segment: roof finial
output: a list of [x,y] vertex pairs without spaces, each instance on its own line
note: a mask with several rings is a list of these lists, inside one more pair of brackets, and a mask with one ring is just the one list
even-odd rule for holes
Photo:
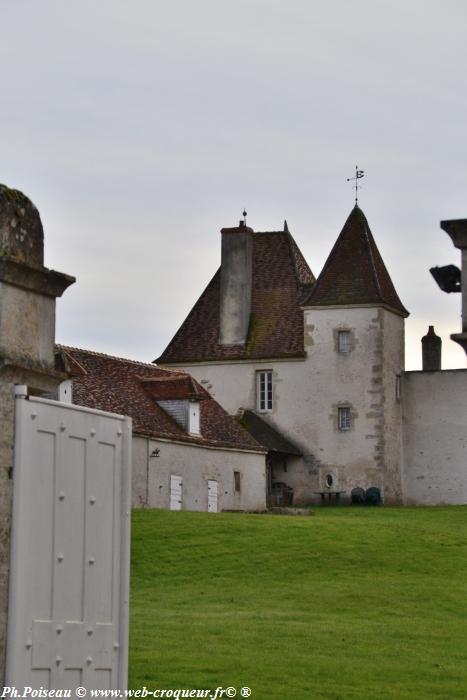
[[364,177],[364,171],[358,169],[358,166],[356,166],[355,171],[355,177],[351,178],[347,178],[347,181],[351,181],[355,180],[355,185],[352,187],[354,188],[356,193],[355,197],[355,201],[357,205],[358,203],[358,189],[362,187],[358,185],[358,180]]
[[289,233],[288,224],[287,225],[287,220],[284,220],[284,232]]
[[246,226],[246,222],[247,212],[245,208],[244,207],[243,214],[243,221],[245,226]]

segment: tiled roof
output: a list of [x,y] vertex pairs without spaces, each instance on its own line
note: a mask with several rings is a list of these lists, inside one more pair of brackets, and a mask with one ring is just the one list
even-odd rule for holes
[[386,306],[400,315],[407,316],[408,312],[401,303],[375,242],[364,214],[357,204],[350,214],[304,306],[353,305],[364,305],[373,304]]
[[285,227],[285,231],[253,232],[253,270],[252,305],[248,337],[246,345],[228,346],[219,344],[220,271],[218,270],[165,350],[156,361],[162,363],[183,363],[220,360],[257,359],[304,356],[303,339],[303,315],[300,305],[308,294],[315,279],[293,238]]
[[172,373],[168,376],[148,377],[140,377],[140,381],[147,393],[156,401],[163,400],[206,400],[209,396],[191,376],[187,374],[176,374]]
[[[154,365],[115,357],[91,351],[58,345],[57,351],[62,368],[69,372],[73,380],[73,402],[78,405],[125,415],[132,418],[134,433],[156,438],[169,439],[203,446],[222,447],[259,451],[265,451],[234,418],[228,415],[206,390],[187,374],[180,371],[164,370]],[[156,403],[152,389],[157,385],[163,387],[164,399],[179,398],[179,387],[185,387],[196,393],[197,398],[204,397],[200,404],[200,418],[201,436],[190,435]],[[169,396],[170,392],[167,387],[174,386],[174,396]]]
[[302,452],[287,438],[278,431],[261,417],[252,411],[246,410],[242,413],[241,422],[242,424],[260,444],[264,445],[270,451],[289,455],[302,456]]

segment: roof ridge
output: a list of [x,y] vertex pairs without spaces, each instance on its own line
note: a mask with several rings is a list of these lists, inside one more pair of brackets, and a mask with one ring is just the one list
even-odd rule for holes
[[149,366],[155,369],[158,369],[163,372],[168,374],[172,374],[174,376],[166,376],[148,377],[142,376],[137,378],[141,381],[145,383],[159,382],[186,379],[186,378],[191,376],[188,373],[182,370],[179,371],[160,368],[151,363]]
[[282,234],[288,233],[288,231],[284,231],[283,229],[281,230],[261,231],[254,231],[254,234],[263,235]]
[[[347,219],[341,232],[335,241],[331,249],[319,274],[311,291],[309,296],[312,296],[319,288],[321,281],[325,274],[332,261],[334,252],[337,249],[340,238],[350,216]],[[304,301],[305,305],[308,301],[308,296]],[[358,206],[356,204],[354,208]]]
[[[287,228],[287,231],[284,231],[289,248],[290,253],[292,262],[296,275],[299,285],[303,286],[307,286],[313,284],[316,280],[314,275],[309,266],[298,245],[290,232]],[[301,259],[312,279],[312,281],[308,282],[303,282],[301,279],[301,275],[298,266],[298,255],[300,255]]]
[[[291,261],[297,281],[300,286],[308,286],[315,283],[316,279],[310,267],[288,227],[286,229],[270,231],[254,231],[254,234],[262,235],[279,235],[284,236],[287,242]],[[300,271],[298,265],[298,258],[300,258],[306,269],[306,271],[311,277],[313,281],[307,282],[302,281]]]
[[384,301],[384,296],[382,292],[379,276],[377,272],[373,251],[370,238],[369,233],[371,233],[367,224],[366,218],[363,214],[365,224],[364,229],[366,242],[367,242],[373,275],[378,294],[382,301]]
[[174,374],[189,376],[188,373],[183,370],[176,370],[159,366],[153,362],[146,362],[135,360],[128,358],[120,357],[101,352],[73,346],[69,346],[57,343],[54,347],[59,350],[74,352],[80,352],[85,353],[90,356],[94,356],[108,359],[116,361],[158,370]]
[[58,354],[63,362],[64,368],[67,373],[73,374],[72,366],[74,365],[80,370],[82,374],[87,374],[86,370],[83,366],[72,354],[66,346],[62,346],[55,344],[54,347],[54,355],[56,358],[56,364]]
[[[204,288],[196,301],[191,308],[188,314],[170,341],[163,351],[161,355],[152,362],[153,364],[157,364],[157,360],[167,353],[169,349],[177,340],[178,336],[182,334],[184,327],[195,313],[199,304],[211,285],[213,284],[218,274],[220,277],[221,267],[219,266],[214,274],[208,283]],[[172,371],[177,371],[175,370],[169,370]]]

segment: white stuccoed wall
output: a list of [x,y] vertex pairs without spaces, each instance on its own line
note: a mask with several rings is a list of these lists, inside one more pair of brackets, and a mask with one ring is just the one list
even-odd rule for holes
[[[229,413],[234,414],[240,409],[256,409],[256,370],[272,369],[274,374],[274,409],[264,417],[303,450],[303,459],[293,461],[293,470],[289,470],[283,480],[294,487],[296,501],[316,501],[315,491],[321,490],[323,477],[330,469],[337,478],[336,489],[348,491],[357,486],[376,486],[384,490],[387,503],[401,501],[400,472],[401,442],[400,405],[395,396],[396,377],[403,369],[403,318],[382,308],[340,308],[332,309],[306,309],[305,314],[305,349],[308,356],[303,360],[223,363],[210,363],[182,366],[204,385]],[[337,406],[345,401],[352,406],[354,414],[353,428],[345,433],[337,429]],[[339,329],[352,331],[354,346],[352,352],[345,354],[336,352],[337,333]]]
[[[193,445],[148,439],[140,436],[133,436],[132,503],[134,507],[143,506],[155,508],[169,508],[170,494],[170,475],[183,477],[183,510],[207,511],[207,480],[218,481],[218,510],[264,510],[266,506],[266,475],[264,454],[245,451],[224,449],[214,449]],[[241,492],[234,491],[234,470],[241,473]],[[158,458],[150,456],[154,449],[160,449]]]
[[404,503],[422,505],[453,504],[467,504],[467,369],[421,372],[406,372],[403,378],[403,436],[404,458],[403,470],[404,490]]

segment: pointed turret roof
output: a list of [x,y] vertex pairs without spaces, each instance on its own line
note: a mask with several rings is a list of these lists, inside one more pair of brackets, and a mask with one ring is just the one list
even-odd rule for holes
[[408,312],[400,300],[377,247],[363,211],[356,204],[348,218],[304,306],[381,305],[403,316],[408,316]]

